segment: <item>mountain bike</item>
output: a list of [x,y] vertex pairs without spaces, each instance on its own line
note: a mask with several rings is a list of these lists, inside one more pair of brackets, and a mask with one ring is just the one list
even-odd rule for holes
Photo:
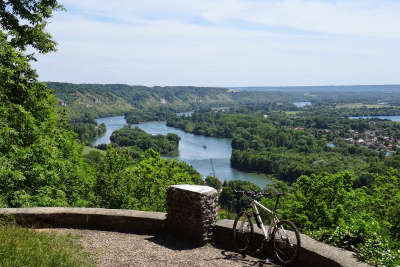
[[[239,212],[234,222],[233,229],[233,236],[236,248],[240,253],[245,254],[248,250],[253,239],[254,233],[253,221],[255,221],[258,227],[262,230],[264,237],[263,242],[272,242],[273,254],[276,259],[282,264],[288,264],[293,262],[298,258],[301,245],[299,232],[293,222],[286,220],[280,220],[276,213],[280,197],[284,196],[287,194],[277,192],[276,190],[272,188],[276,196],[276,201],[273,210],[267,208],[258,202],[261,198],[270,196],[270,193],[263,193],[251,191],[240,191],[234,190],[238,198],[244,195],[251,197],[250,205],[251,209],[245,209]],[[262,221],[257,206],[271,215],[271,220],[267,230]]]

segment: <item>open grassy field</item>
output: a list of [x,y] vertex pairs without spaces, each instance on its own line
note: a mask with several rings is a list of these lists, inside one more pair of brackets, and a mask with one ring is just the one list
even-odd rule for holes
[[0,225],[0,266],[4,267],[13,266],[88,266],[95,266],[95,263],[90,259],[89,255],[78,242],[78,237],[70,235],[62,235],[54,233],[38,232],[34,230],[20,227],[7,223],[1,222]]

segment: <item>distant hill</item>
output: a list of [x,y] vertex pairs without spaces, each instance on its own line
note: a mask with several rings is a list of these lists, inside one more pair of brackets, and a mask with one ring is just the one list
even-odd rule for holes
[[79,118],[85,113],[89,113],[95,116],[104,116],[120,114],[137,109],[141,110],[160,106],[164,106],[174,110],[187,110],[206,105],[213,105],[217,106],[230,105],[237,103],[270,103],[274,101],[288,101],[289,95],[281,92],[251,92],[232,90],[226,88],[210,87],[176,86],[158,87],[134,86],[122,84],[79,84],[52,82],[47,82],[48,86],[53,89],[60,105],[69,108],[70,118]]
[[177,86],[156,87],[136,86],[121,84],[79,84],[52,82],[47,82],[48,86],[53,89],[60,105],[66,107],[69,111],[70,119],[82,118],[83,115],[92,118],[123,114],[130,111],[134,113],[152,109],[152,113],[157,109],[162,112],[166,110],[173,112],[187,111],[204,107],[217,107],[236,106],[241,103],[250,106],[272,103],[291,103],[297,101],[312,101],[313,103],[336,104],[362,103],[367,104],[388,103],[392,105],[400,105],[400,85],[361,85],[339,86],[306,86],[272,87],[233,87],[229,88],[211,87]]
[[227,87],[232,90],[249,91],[256,91],[269,92],[273,91],[290,92],[301,92],[305,93],[322,92],[331,92],[329,93],[338,92],[369,92],[367,91],[374,92],[385,92],[400,91],[400,85],[339,85],[335,86],[279,86],[275,87],[271,86],[261,86],[239,87]]
[[198,87],[156,87],[134,86],[119,84],[73,84],[69,83],[47,82],[48,86],[53,89],[60,105],[65,106],[72,112],[71,117],[79,117],[81,113],[86,112],[94,113],[100,116],[104,115],[121,114],[131,110],[164,105],[173,106],[179,109],[183,109],[188,108],[194,104],[218,102],[231,102],[233,101],[227,89],[220,88]]

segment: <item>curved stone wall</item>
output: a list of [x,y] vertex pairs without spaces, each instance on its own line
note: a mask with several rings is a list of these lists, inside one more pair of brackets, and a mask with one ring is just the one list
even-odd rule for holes
[[102,230],[135,233],[147,233],[156,234],[165,231],[166,217],[166,213],[115,209],[85,208],[6,208],[0,210],[0,217],[12,217],[20,225],[37,228],[55,227],[74,228]]
[[[159,234],[167,231],[166,222],[167,220],[166,213],[113,209],[83,208],[6,208],[0,210],[0,218],[10,218],[20,225],[37,228],[50,228],[54,227],[87,229],[146,234]],[[292,266],[318,266],[335,267],[339,266],[352,267],[359,267],[370,266],[357,260],[352,252],[341,249],[316,241],[305,235],[301,235],[301,241],[302,249],[299,260]],[[232,235],[233,220],[218,220],[214,228],[213,235],[213,241],[216,246],[227,249],[231,249],[233,244]],[[254,229],[257,235],[255,246],[258,246],[263,237],[260,229]]]

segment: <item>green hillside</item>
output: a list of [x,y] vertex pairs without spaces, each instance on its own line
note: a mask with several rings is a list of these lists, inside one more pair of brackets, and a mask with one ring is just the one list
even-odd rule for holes
[[175,112],[191,110],[206,107],[215,107],[232,106],[238,104],[248,104],[280,102],[288,102],[292,101],[293,96],[287,93],[277,92],[248,92],[215,87],[172,86],[160,87],[133,86],[121,84],[75,84],[69,83],[47,82],[48,86],[53,89],[60,105],[67,107],[71,119],[81,118],[86,112],[96,117],[121,114],[131,111],[137,111],[142,112],[150,109],[167,110]]
[[186,110],[205,103],[209,104],[214,103],[233,103],[232,94],[227,89],[219,88],[197,87],[155,87],[133,86],[118,84],[78,84],[49,82],[48,86],[53,89],[56,96],[61,106],[65,106],[69,111],[72,119],[81,117],[83,113],[88,113],[98,116],[102,116],[120,114],[134,110],[140,110],[162,106],[171,108],[172,107],[176,110]]

